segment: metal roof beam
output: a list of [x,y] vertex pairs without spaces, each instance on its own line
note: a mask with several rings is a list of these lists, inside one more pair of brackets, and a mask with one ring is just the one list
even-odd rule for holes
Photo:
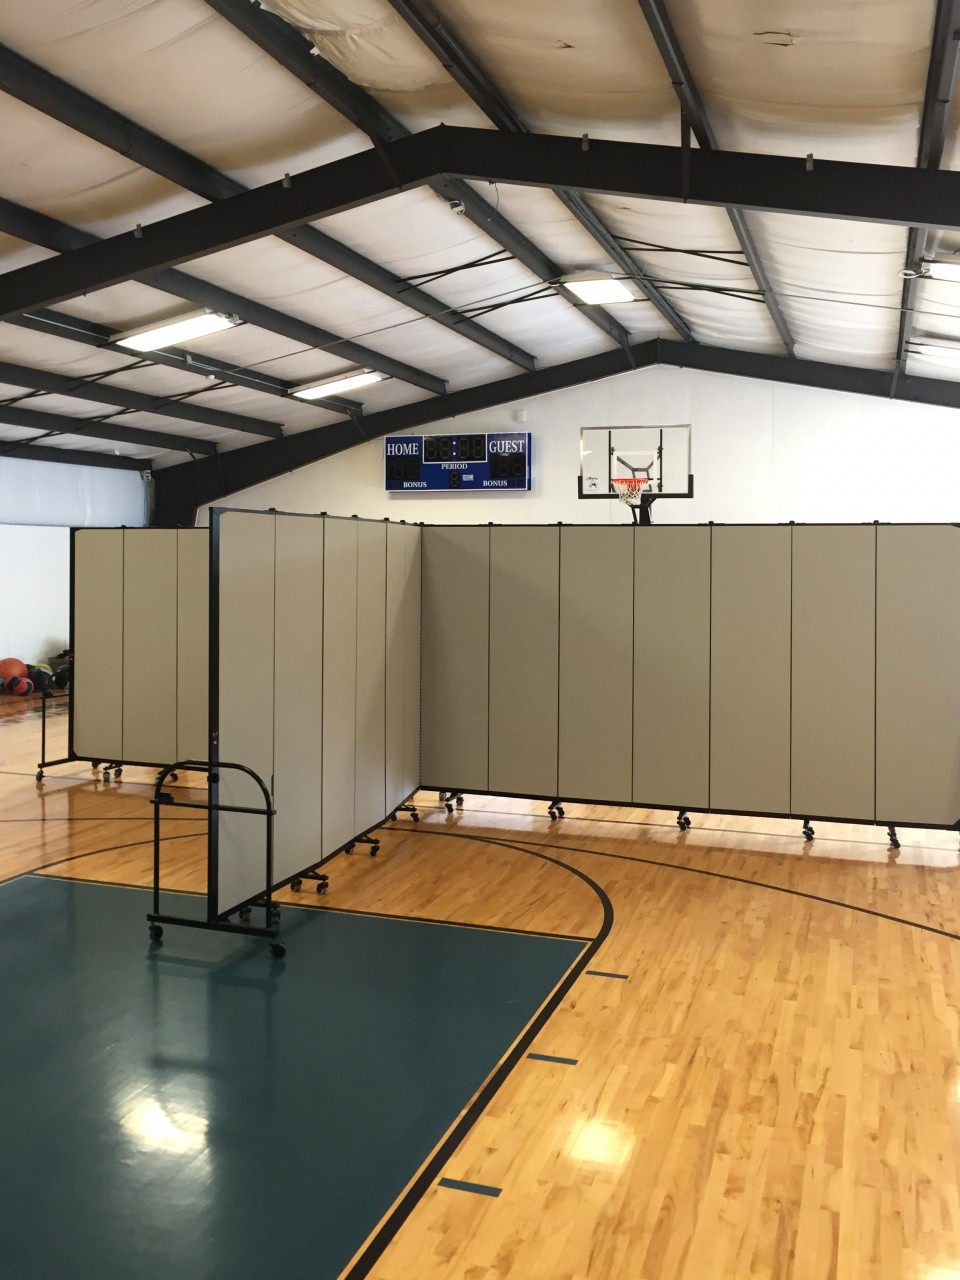
[[197,507],[384,435],[435,423],[478,410],[490,408],[660,364],[910,402],[944,406],[960,410],[960,383],[937,379],[895,376],[891,371],[861,368],[742,350],[656,339],[621,350],[611,350],[595,355],[372,414],[354,423],[340,423],[219,455],[215,465],[203,462],[166,468],[157,473],[157,524],[191,524]]
[[[358,365],[377,369],[386,376],[394,377],[439,395],[445,388],[445,380],[399,360],[376,352],[361,344],[185,273],[173,270],[152,269],[134,275],[140,282],[214,311],[235,315],[241,320],[307,346],[330,352]],[[62,257],[46,260],[48,270],[67,259],[71,253],[94,250],[101,245],[113,243],[116,237],[106,240],[0,197],[0,231],[59,253]],[[203,207],[215,214],[232,200]],[[0,285],[14,273],[0,276]],[[137,240],[138,232],[131,232],[130,237]],[[247,192],[231,198],[242,199]]]
[[[595,141],[585,151],[579,138],[533,135],[506,135],[488,130],[441,127],[309,170],[289,180],[271,183],[209,206],[183,213],[0,276],[0,317],[18,314],[135,277],[209,305],[205,283],[168,270],[171,266],[252,240],[329,213],[363,205],[454,171],[461,177],[543,187],[567,186],[626,197],[674,200],[903,225],[960,228],[960,173],[835,161],[809,163],[800,158],[743,153],[693,151],[688,166],[680,166],[678,148],[623,142]],[[258,314],[268,309],[218,290],[225,311],[235,302]],[[318,331],[288,317],[280,317],[290,335]],[[343,353],[351,344],[326,336]]]
[[[719,150],[717,140],[701,96],[692,76],[663,0],[638,0],[685,116],[702,150]],[[788,354],[793,355],[795,346],[793,336],[779,303],[742,210],[729,205],[726,210],[749,266]]]
[[[150,170],[214,202],[245,190],[243,185],[4,46],[0,44],[0,89]],[[286,231],[281,237],[298,248],[509,361],[529,369],[536,367],[533,356],[421,289],[407,284],[402,278],[314,228],[307,226]]]
[[141,472],[149,469],[149,463],[135,458],[95,452],[31,444],[27,441],[0,441],[0,457],[6,456],[50,463],[89,466],[112,469],[121,469]]
[[147,412],[180,420],[278,439],[283,434],[282,425],[184,402],[151,396],[97,380],[70,377],[0,360],[0,382],[44,392],[140,412]]
[[0,423],[44,432],[87,437],[153,449],[171,450],[201,455],[217,454],[217,445],[211,442],[154,430],[128,427],[96,419],[74,418],[45,411],[26,409],[19,405],[0,405]]
[[[938,0],[935,16],[921,122],[917,164],[918,169],[938,170],[941,162],[951,105],[955,91],[960,43],[960,0]],[[907,348],[911,339],[918,292],[918,276],[927,248],[928,233],[926,229],[914,226],[909,231],[905,261],[896,357],[898,369],[902,369],[907,357]]]
[[[308,39],[287,22],[248,0],[206,0],[207,4],[373,140],[376,146],[411,136],[409,130],[369,94],[321,56]],[[556,263],[466,183],[450,178],[428,184],[444,201],[462,204],[465,214],[477,227],[511,253],[522,265],[548,283],[556,284],[565,272]],[[560,290],[564,299],[621,346],[630,342],[629,332],[602,307],[585,307],[570,291]]]
[[[527,134],[530,130],[471,53],[425,0],[389,0],[391,6],[473,101],[501,131]],[[688,324],[616,238],[597,213],[579,193],[560,188],[553,192],[627,278],[632,280],[657,310],[686,341],[692,342],[696,340]]]
[[[173,368],[199,376],[286,399],[292,392],[295,384],[254,369],[245,369],[210,356],[175,347],[139,354],[144,361]],[[119,332],[92,321],[57,310],[39,308],[7,319],[7,323],[128,357],[131,351],[113,341]],[[364,406],[358,401],[341,397],[327,397],[310,402],[317,406],[352,417],[362,413]],[[198,388],[198,395],[205,388]]]

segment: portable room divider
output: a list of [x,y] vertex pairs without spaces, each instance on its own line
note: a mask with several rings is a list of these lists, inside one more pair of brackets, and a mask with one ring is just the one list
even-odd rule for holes
[[[212,512],[208,598],[196,550],[206,531],[78,531],[74,612],[78,664],[74,738],[86,753],[165,765],[165,776],[186,759],[210,773],[207,905],[203,926],[276,935],[273,891],[313,873],[333,854],[367,836],[420,788],[542,798],[558,813],[560,800],[676,809],[681,828],[699,811],[801,819],[808,839],[815,819],[886,825],[896,846],[898,825],[960,829],[960,529],[953,525],[605,526],[410,526],[383,521],[226,510]],[[94,688],[93,643],[123,671],[119,690]],[[209,681],[209,739],[198,752],[197,690]],[[165,678],[144,689],[138,680],[160,664]],[[248,923],[253,906],[266,910],[262,928]]]

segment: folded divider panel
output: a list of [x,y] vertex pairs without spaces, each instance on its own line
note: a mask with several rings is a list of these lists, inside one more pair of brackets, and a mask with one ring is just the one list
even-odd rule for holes
[[630,804],[633,787],[633,701],[634,527],[562,526],[560,540],[559,729],[558,793],[560,797]]
[[792,674],[792,729],[791,780],[792,810],[799,815],[872,821],[875,815],[875,764],[876,526],[805,526],[793,527]]
[[490,790],[553,797],[557,795],[560,528],[556,526],[534,527],[503,526],[490,529],[490,699],[489,716]]
[[386,762],[386,608],[387,528],[384,523],[358,522],[356,634],[356,720],[354,785],[355,807],[354,823],[356,832],[366,831],[383,821],[386,809],[385,786]]
[[277,515],[276,520],[276,560],[274,666],[274,775],[275,825],[274,884],[282,883],[321,860],[322,775],[323,617],[324,520],[318,517]]
[[952,525],[880,526],[877,530],[877,738],[876,819],[901,824],[953,825],[960,820],[960,543],[960,529]]
[[325,521],[324,560],[322,758],[322,852],[325,857],[340,849],[357,834],[355,813],[358,556],[358,520],[327,517]]
[[490,528],[471,526],[440,526],[423,528],[422,636],[421,767],[423,784],[428,787],[483,791],[488,789]]
[[791,579],[791,528],[787,526],[713,526],[712,576],[710,808],[724,812],[790,813]]
[[710,527],[659,526],[639,528],[635,540],[634,704],[633,801],[638,804],[682,808],[706,808],[709,804],[710,690]]
[[405,559],[403,619],[404,638],[403,751],[403,780],[399,793],[388,795],[388,806],[394,806],[419,788],[421,777],[421,550],[423,529],[416,527],[404,527],[402,531]]
[[206,760],[208,751],[209,629],[209,534],[206,528],[177,530],[178,565],[177,586],[177,736],[176,759]]
[[177,760],[178,666],[178,535],[176,530],[140,529],[124,531],[123,670],[123,732],[122,759],[146,763],[169,764]]
[[72,684],[72,747],[74,754],[82,758],[111,762],[123,758],[123,657],[124,529],[79,529],[74,532],[73,640],[74,644],[74,672]]
[[[274,612],[276,517],[272,514],[226,510],[219,516],[218,760],[245,765],[258,774],[272,795],[274,764]],[[221,916],[266,890],[265,818],[252,814],[221,811],[218,821],[215,913]],[[219,787],[220,804],[263,809],[264,797],[250,776],[232,769],[221,769]]]

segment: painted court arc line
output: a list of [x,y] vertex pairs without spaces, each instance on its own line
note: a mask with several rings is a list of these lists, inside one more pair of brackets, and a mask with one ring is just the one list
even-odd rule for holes
[[[602,907],[603,917],[600,930],[587,944],[544,1004],[501,1062],[493,1071],[447,1134],[342,1274],[340,1280],[360,1280],[368,1275],[428,1190],[435,1185],[446,1163],[460,1146],[518,1063],[522,1060],[533,1042],[609,935],[614,921],[613,906],[605,891],[588,875],[556,858],[522,845],[463,834],[456,838],[482,843],[493,843],[539,858],[573,874],[593,891]],[[439,835],[450,834],[438,831],[423,833]]]

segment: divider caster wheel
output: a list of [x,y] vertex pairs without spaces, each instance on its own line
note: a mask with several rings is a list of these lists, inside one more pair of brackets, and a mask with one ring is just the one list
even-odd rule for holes
[[555,821],[559,816],[558,812],[556,808],[552,806],[548,807],[548,816],[551,821]]
[[805,841],[810,841],[814,839],[815,834],[815,830],[809,823],[805,823],[802,829],[803,836]]
[[42,782],[44,775],[43,770],[38,770],[35,776],[37,782]]
[[279,922],[281,915],[280,909],[275,906],[271,906],[267,913],[268,922],[273,923]]
[[114,776],[116,781],[120,782],[122,775],[122,768],[118,767],[115,771]]
[[174,772],[169,775],[169,780],[174,782],[178,781],[178,773]]
[[111,781],[111,774],[110,770],[106,768],[102,770],[101,777],[103,782],[108,783]]
[[152,942],[157,943],[161,941],[163,934],[163,928],[159,924],[151,923],[149,927],[149,935]]
[[889,846],[894,849],[900,849],[901,845],[895,828],[891,826],[892,827],[888,827]]
[[238,914],[238,918],[242,921],[248,921],[251,917],[251,906],[244,906],[239,909]]
[[290,889],[294,892],[299,892],[302,888],[302,880],[299,878],[294,878],[290,883]]
[[420,819],[419,814],[416,810],[411,815],[412,821],[419,824]]
[[343,852],[346,854],[351,854],[354,850],[355,846],[354,842],[350,842],[344,847]]
[[677,826],[682,831],[688,830],[692,824],[690,817],[686,811],[681,811],[677,817]]
[[316,890],[317,894],[325,894],[328,889],[328,885],[326,881],[322,881],[317,883]]
[[394,822],[397,820],[397,816],[396,812],[395,812],[390,815],[389,820],[389,821]]
[[376,857],[378,853],[379,849],[379,842],[374,842],[370,848],[370,857]]
[[452,815],[454,812],[454,804],[449,801],[445,803],[445,808],[447,813]]
[[270,946],[270,950],[273,957],[277,959],[280,959],[284,957],[286,953],[286,947],[280,942],[273,942]]
[[457,796],[455,801],[457,809],[462,809],[464,804],[464,797],[461,795]]

